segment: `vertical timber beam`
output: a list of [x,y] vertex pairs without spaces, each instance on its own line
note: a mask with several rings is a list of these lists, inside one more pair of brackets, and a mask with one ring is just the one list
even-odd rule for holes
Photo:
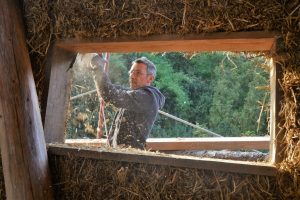
[[42,122],[44,126],[45,124],[45,117],[46,113],[47,103],[49,88],[50,79],[51,69],[51,60],[53,57],[53,52],[54,46],[55,45],[51,44],[47,52],[45,65],[44,82],[42,90],[43,90],[43,94],[41,96],[41,112]]
[[48,93],[47,106],[46,111],[44,128],[45,134],[45,138],[47,143],[53,143],[57,142],[60,143],[64,143],[65,138],[64,134],[67,117],[70,96],[71,90],[71,78],[73,74],[73,71],[69,69],[71,63],[76,57],[76,53],[59,48],[54,47],[54,51],[52,56],[50,80]]
[[25,40],[24,29],[19,1],[15,0],[0,0],[0,47],[1,45],[0,54],[0,143],[5,184],[6,194],[7,199],[34,199],[38,200],[49,199],[53,199],[53,193],[51,185],[50,173],[45,141],[38,101],[28,52]]
[[[282,76],[283,70],[282,72],[281,65],[277,62],[277,58],[276,57],[272,59],[270,78],[271,93],[270,98],[271,96],[270,117],[270,133],[271,137],[270,144],[270,162],[276,164],[276,163],[280,163],[283,159],[283,155],[284,145],[282,144],[284,131],[280,131],[279,124],[281,120],[281,119],[279,115],[280,109],[281,104],[280,103],[283,98],[283,93],[280,84],[281,79],[282,81],[283,74]],[[278,46],[278,44],[280,40],[278,39],[273,48],[272,51],[273,54],[276,55]]]

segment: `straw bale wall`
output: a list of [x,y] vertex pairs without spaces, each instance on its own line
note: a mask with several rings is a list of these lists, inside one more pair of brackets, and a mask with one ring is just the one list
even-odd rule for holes
[[208,170],[203,170],[188,168],[180,168],[168,166],[154,165],[112,161],[70,156],[66,156],[50,155],[51,169],[53,172],[53,178],[55,194],[55,199],[70,199],[74,200],[78,199],[149,199],[153,200],[170,199],[205,199],[209,200],[216,199],[280,199],[275,177],[227,173]]
[[[283,92],[284,98],[281,102],[281,114],[282,119],[279,124],[280,132],[284,136],[281,142],[286,146],[281,153],[284,159],[277,167],[282,172],[277,177],[278,188],[273,185],[273,181],[266,181],[269,185],[267,189],[261,181],[267,178],[260,176],[252,176],[223,173],[200,170],[189,170],[177,168],[163,168],[159,166],[152,166],[94,160],[75,159],[71,158],[65,159],[58,157],[51,158],[51,167],[60,173],[54,176],[59,180],[72,180],[83,193],[95,196],[93,185],[104,187],[102,192],[98,187],[99,196],[105,193],[107,198],[113,190],[115,195],[122,190],[125,196],[135,198],[135,193],[140,192],[146,197],[147,184],[152,183],[154,177],[158,177],[153,191],[166,190],[166,199],[180,197],[182,188],[187,187],[194,193],[200,190],[209,196],[221,198],[233,191],[241,191],[246,190],[250,195],[253,185],[261,198],[272,199],[272,193],[278,190],[282,193],[284,199],[300,199],[300,193],[300,144],[300,110],[300,15],[299,0],[183,0],[176,0],[172,1],[166,0],[155,1],[141,0],[126,0],[122,1],[110,0],[95,1],[89,0],[50,1],[42,0],[29,0],[24,2],[23,8],[27,31],[27,43],[29,47],[30,55],[39,98],[41,99],[45,93],[43,89],[45,84],[45,60],[50,47],[57,39],[76,38],[86,38],[113,39],[125,36],[134,38],[139,37],[146,37],[152,35],[163,35],[172,34],[176,35],[197,34],[207,32],[278,31],[278,48],[276,54],[272,55],[283,72],[283,77],[280,82]],[[126,171],[127,167],[131,167],[130,174],[139,173],[146,177],[138,182],[133,182],[131,188],[123,187],[124,182],[119,180],[116,187],[112,184],[106,185],[103,180],[110,181],[115,178],[117,172]],[[98,178],[88,183],[83,178],[88,168],[83,166],[79,174],[78,167],[71,172],[63,171],[62,166],[64,162],[71,167],[84,162],[89,165],[97,163],[98,168],[94,168],[94,173]],[[56,189],[67,199],[73,198],[63,193],[71,192],[72,188],[66,188],[55,185]],[[182,180],[176,185],[164,185],[165,182],[170,182],[175,175]],[[195,198],[190,194],[185,193],[187,198]],[[101,172],[113,168],[106,174]],[[249,184],[241,180],[251,180]],[[257,189],[258,185],[262,186],[263,190]],[[196,179],[197,175],[205,178]],[[205,183],[208,179],[212,182]],[[247,195],[243,199],[249,199]],[[144,169],[150,172],[145,173]],[[74,195],[84,195],[80,194],[69,194]],[[236,178],[228,178],[232,176]]]

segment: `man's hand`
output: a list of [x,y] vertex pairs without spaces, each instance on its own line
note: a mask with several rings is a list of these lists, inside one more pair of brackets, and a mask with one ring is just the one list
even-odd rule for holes
[[93,70],[97,70],[98,69],[103,72],[104,70],[104,66],[107,62],[103,57],[98,54],[97,54],[91,59],[90,66]]

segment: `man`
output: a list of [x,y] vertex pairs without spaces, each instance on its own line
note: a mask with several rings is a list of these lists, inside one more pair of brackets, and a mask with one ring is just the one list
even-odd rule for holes
[[126,89],[120,86],[113,85],[105,72],[103,68],[104,64],[103,59],[99,56],[94,56],[91,61],[91,68],[94,73],[94,80],[98,91],[105,102],[109,102],[119,109],[115,117],[112,125],[110,129],[108,139],[110,144],[114,147],[117,145],[121,145],[126,147],[130,146],[136,148],[143,149],[145,148],[146,140],[149,135],[152,128],[159,109],[164,105],[165,98],[159,90],[151,85],[155,78],[156,74],[156,68],[154,64],[145,57],[140,58],[133,61],[129,74],[130,89]]

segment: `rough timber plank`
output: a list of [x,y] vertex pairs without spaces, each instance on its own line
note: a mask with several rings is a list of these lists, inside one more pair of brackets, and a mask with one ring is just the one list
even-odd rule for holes
[[15,0],[0,0],[0,47],[0,122],[0,139],[1,153],[5,184],[5,190],[7,199],[37,199],[41,200],[46,199],[53,199],[46,147],[36,90],[26,44],[19,1]]
[[149,138],[147,141],[147,148],[157,150],[155,149],[164,150],[213,150],[230,149],[234,150],[239,149],[269,149],[269,145],[270,139],[269,137],[230,137],[218,138],[213,138],[159,138],[161,139],[155,138]]
[[53,57],[51,67],[51,71],[49,87],[49,91],[47,103],[47,107],[46,111],[44,128],[45,134],[45,138],[47,143],[54,142],[64,142],[64,133],[68,108],[71,89],[71,82],[72,70],[68,70],[69,67],[72,60],[76,54],[65,50],[64,49],[56,48],[53,53]]
[[259,163],[240,161],[233,161],[216,159],[206,158],[200,158],[171,155],[156,154],[142,151],[138,152],[124,151],[116,151],[116,150],[112,152],[100,149],[96,150],[79,149],[77,148],[48,145],[48,153],[54,155],[72,156],[83,157],[87,158],[108,160],[121,161],[140,163],[155,165],[163,165],[188,168],[195,168],[229,172],[262,175],[275,176],[277,171],[274,165],[266,163]]
[[[147,139],[147,149],[156,150],[219,150],[228,149],[232,150],[243,149],[248,149],[267,150],[269,149],[270,141],[270,137],[266,136],[267,137],[238,137],[206,138],[151,138]],[[84,144],[92,146],[99,146],[107,144],[105,139],[67,139],[65,142],[69,144]]]
[[[282,151],[284,150],[284,144],[282,144],[284,131],[280,131],[280,127],[279,129],[278,125],[281,120],[279,115],[280,109],[281,107],[280,102],[283,98],[283,92],[280,85],[280,80],[282,80],[282,70],[280,66],[277,62],[276,58],[273,58],[273,63],[270,74],[271,97],[270,116],[271,137],[272,139],[270,143],[270,162],[275,163],[280,163],[283,159],[283,155]],[[276,45],[273,49],[273,51],[276,51]]]
[[71,51],[84,53],[95,52],[160,52],[183,51],[193,52],[196,51],[270,51],[275,43],[274,33],[266,32],[235,32],[233,33],[207,33],[196,35],[189,35],[182,37],[170,35],[160,36],[155,36],[144,38],[128,38],[112,40],[78,40],[74,39],[61,41],[57,41],[57,46]]

